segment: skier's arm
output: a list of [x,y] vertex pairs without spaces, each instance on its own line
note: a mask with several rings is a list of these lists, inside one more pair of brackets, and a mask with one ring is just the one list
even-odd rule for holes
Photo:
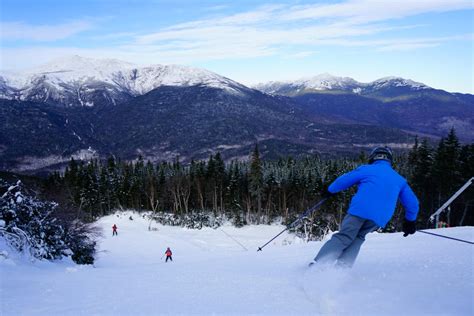
[[405,210],[405,218],[409,221],[415,221],[417,217],[417,215],[419,211],[419,204],[418,200],[416,196],[408,184],[405,184],[399,195],[399,198]]
[[348,173],[344,174],[339,177],[328,187],[328,191],[331,193],[336,193],[340,191],[344,190],[361,181],[363,177],[363,172],[362,167],[360,167]]

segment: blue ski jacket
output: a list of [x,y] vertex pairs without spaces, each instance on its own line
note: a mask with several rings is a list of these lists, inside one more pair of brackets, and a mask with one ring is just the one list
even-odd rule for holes
[[405,210],[405,219],[412,221],[416,219],[419,209],[419,203],[417,198],[405,179],[396,172],[391,166],[390,162],[385,160],[378,160],[369,165],[363,165],[354,170],[339,177],[328,187],[328,191],[332,193],[336,193],[357,184],[358,188],[357,192],[351,201],[348,213],[362,218],[371,220],[381,227],[385,226],[391,218],[394,212],[398,198],[400,200]]

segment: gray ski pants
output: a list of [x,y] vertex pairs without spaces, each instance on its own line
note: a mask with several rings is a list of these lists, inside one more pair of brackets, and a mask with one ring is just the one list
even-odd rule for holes
[[347,214],[343,220],[339,232],[332,235],[331,239],[324,244],[317,255],[314,260],[317,265],[330,265],[335,263],[341,267],[352,267],[358,255],[361,246],[365,240],[365,236],[369,233],[375,231],[378,227],[373,221],[361,218],[353,215]]

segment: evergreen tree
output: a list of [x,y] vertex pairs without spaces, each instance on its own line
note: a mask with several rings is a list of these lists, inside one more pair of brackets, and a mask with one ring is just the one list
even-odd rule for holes
[[429,145],[427,139],[423,139],[421,145],[415,146],[409,156],[410,158],[409,168],[411,169],[409,180],[411,186],[418,197],[420,204],[420,208],[419,219],[422,223],[426,223],[434,208],[435,207],[434,202],[433,172],[432,171],[434,159],[433,158],[433,151]]
[[[73,205],[82,210],[77,217],[88,220],[107,214],[117,208],[129,208],[153,210],[154,216],[174,225],[182,224],[191,227],[205,225],[215,225],[224,215],[232,217],[236,223],[261,223],[281,216],[283,223],[289,223],[304,210],[320,199],[320,195],[336,177],[366,163],[366,155],[363,151],[359,157],[322,159],[316,155],[295,159],[291,157],[281,158],[276,161],[261,161],[257,143],[248,162],[233,161],[227,166],[219,152],[210,156],[207,161],[191,161],[190,165],[181,163],[178,158],[172,162],[145,163],[140,156],[135,162],[123,162],[112,157],[103,162],[94,160],[86,164],[72,160],[66,170],[64,176],[52,175],[48,180],[49,188],[63,184]],[[406,177],[420,200],[419,224],[425,224],[429,216],[473,174],[473,145],[461,146],[453,129],[439,144],[435,151],[427,140],[416,138],[414,148],[406,155],[396,155],[394,165],[395,169]],[[317,237],[330,229],[337,229],[337,223],[341,222],[350,201],[356,190],[355,186],[333,197],[318,214],[307,220],[307,233]],[[471,224],[474,220],[470,215],[473,202],[472,192],[467,191],[452,204],[452,224]],[[402,209],[398,208],[389,229],[398,230],[403,219]]]
[[459,141],[455,133],[454,129],[451,129],[447,137],[441,139],[436,152],[433,165],[433,173],[434,181],[438,195],[437,207],[438,207],[455,192],[456,188],[461,184],[460,163],[459,159],[460,155],[460,146]]
[[260,224],[261,216],[261,211],[263,184],[263,175],[262,168],[258,146],[258,144],[256,144],[253,152],[251,158],[250,166],[249,185],[249,189],[252,196],[256,199],[257,203],[257,224]]
[[[71,231],[67,229],[68,225],[62,225],[58,219],[53,216],[55,210],[57,206],[55,202],[42,201],[27,192],[20,180],[14,185],[9,185],[0,178],[0,219],[4,221],[4,225],[0,226],[0,234],[11,246],[19,251],[26,251],[33,257],[39,259],[55,260],[72,254],[74,262],[82,264],[93,264],[96,244],[91,228],[83,224],[75,230],[75,234],[69,234]],[[88,260],[75,260],[81,256],[80,253],[88,253]],[[79,226],[80,221],[76,221]]]

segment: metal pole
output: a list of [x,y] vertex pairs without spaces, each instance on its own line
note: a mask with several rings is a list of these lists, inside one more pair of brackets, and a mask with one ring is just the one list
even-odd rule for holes
[[474,179],[474,177],[471,177],[456,193],[452,195],[450,199],[449,199],[434,213],[430,216],[430,221],[432,222],[436,217],[436,225],[438,224],[439,218],[439,214],[443,212],[462,192],[473,183]]
[[230,235],[227,233],[221,228],[220,229],[224,234],[235,242],[239,245],[246,251],[248,251],[248,250],[245,246],[235,239]]
[[292,228],[298,223],[305,217],[309,215],[320,207],[325,201],[326,203],[327,198],[324,198],[321,200],[316,204],[312,207],[308,209],[302,214],[294,221],[278,234],[266,243],[263,246],[259,247],[257,251],[262,251],[263,248],[279,236],[284,232],[289,229]]
[[416,232],[418,232],[435,236],[444,238],[449,239],[466,243],[470,244],[474,244],[474,242],[472,242],[460,239],[455,238],[442,235],[429,232],[421,230],[420,230]]

